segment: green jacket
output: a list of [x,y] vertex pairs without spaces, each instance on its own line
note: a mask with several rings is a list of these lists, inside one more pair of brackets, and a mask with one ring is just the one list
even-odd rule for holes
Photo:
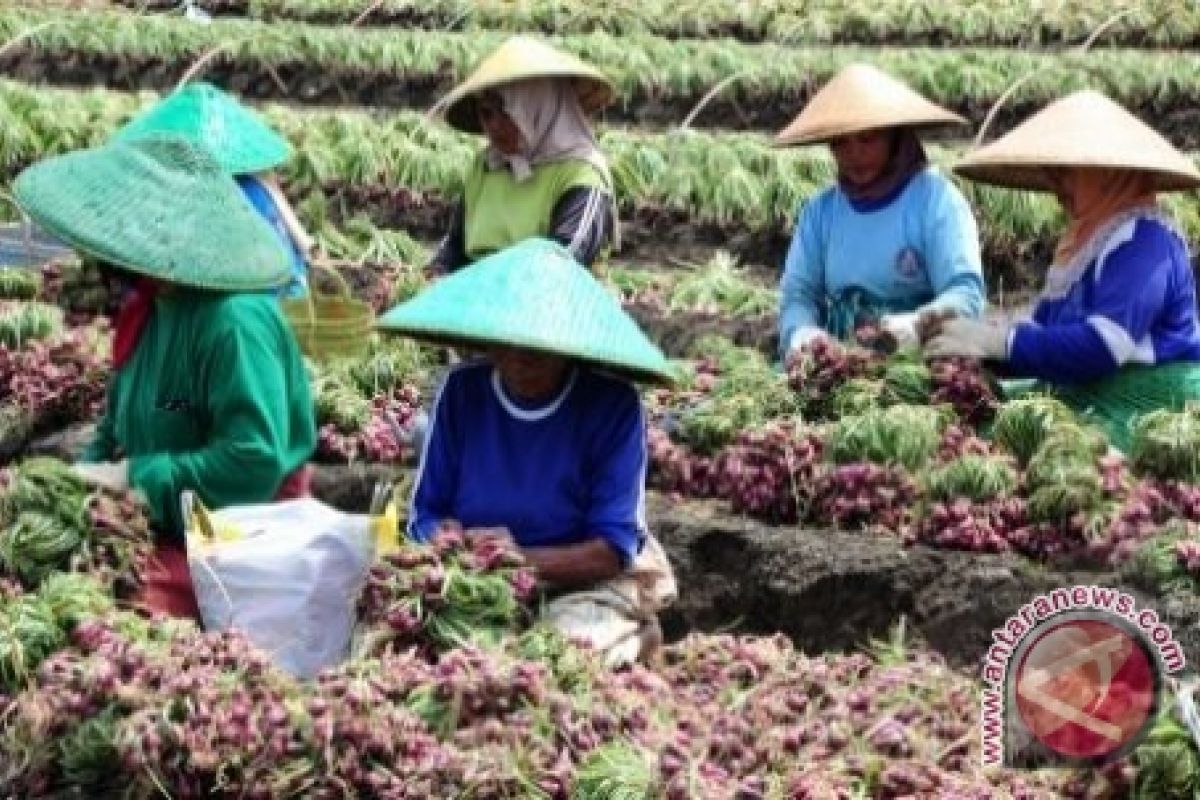
[[182,289],[156,298],[154,310],[132,355],[110,382],[106,411],[84,456],[85,461],[129,459],[129,484],[146,496],[155,525],[177,536],[184,530],[179,505],[180,491],[191,488],[208,508],[271,501],[286,476],[308,460],[316,444],[314,404],[299,348],[273,297],[262,294],[219,294]]

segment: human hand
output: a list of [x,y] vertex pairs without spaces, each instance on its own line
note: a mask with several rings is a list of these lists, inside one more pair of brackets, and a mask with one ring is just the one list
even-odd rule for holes
[[793,331],[787,349],[785,362],[790,362],[797,356],[800,351],[819,340],[829,340],[829,335],[824,329],[814,326],[803,326]]
[[880,326],[887,337],[892,350],[900,349],[918,344],[919,339],[917,329],[918,314],[914,312],[905,313],[889,314],[882,316],[879,320]]
[[109,489],[115,491],[121,491],[129,488],[128,475],[128,461],[124,460],[114,462],[80,463],[73,465],[73,471],[78,475],[89,485]]
[[507,527],[503,526],[491,526],[489,527],[475,527],[466,529],[465,534],[468,539],[475,540],[485,540],[506,546],[504,547],[516,548],[515,540]]
[[949,321],[957,317],[957,313],[951,310],[932,310],[919,313],[915,323],[915,328],[919,341],[922,346],[940,333],[943,326]]
[[959,356],[979,359],[1006,360],[1008,355],[1008,343],[1010,327],[1006,325],[995,325],[958,317],[943,322],[939,331],[924,347],[925,356],[936,358]]

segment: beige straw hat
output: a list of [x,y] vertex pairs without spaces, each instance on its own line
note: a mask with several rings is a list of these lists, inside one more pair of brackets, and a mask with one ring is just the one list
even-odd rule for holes
[[873,66],[857,63],[844,68],[813,96],[798,116],[774,138],[778,146],[816,144],[849,134],[869,130],[896,127],[921,127],[967,123],[963,118],[929,101],[897,79]]
[[1135,170],[1153,174],[1156,191],[1188,190],[1200,186],[1200,173],[1192,162],[1155,131],[1116,103],[1097,91],[1085,90],[1074,93],[1051,104],[1000,138],[968,154],[954,166],[953,170],[970,179],[1011,188],[1052,191],[1045,172],[1046,167],[1093,167]]
[[479,93],[503,85],[534,78],[565,78],[574,80],[583,110],[590,114],[609,104],[615,97],[614,87],[602,73],[574,56],[560,51],[537,39],[527,36],[516,36],[511,38],[484,60],[465,81],[454,89],[434,107],[434,112],[442,114],[450,126],[465,132],[479,134],[481,130],[474,105]]

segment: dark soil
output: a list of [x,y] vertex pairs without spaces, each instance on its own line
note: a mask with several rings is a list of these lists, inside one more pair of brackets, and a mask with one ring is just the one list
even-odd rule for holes
[[710,313],[668,311],[649,305],[635,303],[625,305],[626,310],[669,357],[678,358],[690,353],[694,344],[709,335],[718,334],[733,341],[736,345],[753,348],[765,354],[774,354],[778,346],[777,324],[774,315],[751,318],[736,318]]
[[663,616],[668,639],[693,631],[733,630],[763,634],[783,632],[805,650],[816,652],[863,647],[871,638],[882,638],[903,616],[912,631],[953,662],[967,667],[977,665],[991,643],[991,632],[1038,593],[1079,584],[1119,587],[1136,596],[1140,607],[1153,607],[1172,628],[1190,662],[1200,656],[1200,602],[1195,598],[1159,598],[1148,596],[1108,570],[1061,571],[1041,566],[1017,556],[984,555],[919,547],[903,548],[893,539],[852,533],[771,527],[730,517],[714,504],[675,505],[662,496],[651,496],[649,523],[668,551],[681,587],[680,601]]
[[[661,616],[668,639],[678,639],[690,631],[730,631],[759,634],[783,633],[808,652],[858,649],[887,634],[903,617],[910,631],[959,666],[976,667],[990,645],[992,631],[1039,593],[1079,584],[1118,587],[1136,596],[1140,607],[1153,608],[1172,629],[1190,663],[1200,659],[1200,598],[1153,596],[1128,583],[1110,569],[1048,568],[1016,555],[985,555],[920,547],[903,548],[895,539],[854,533],[771,526],[732,516],[717,502],[677,503],[653,491],[648,497],[648,524],[668,553],[681,589],[679,601]],[[352,511],[365,511],[371,485],[388,469],[352,467],[320,467],[316,493],[326,501]]]
[[[203,78],[252,99],[339,105],[428,108],[453,86],[454,77],[449,67],[436,74],[412,75],[320,67],[301,61],[267,65],[221,53],[208,63]],[[104,86],[126,90],[144,89],[171,90],[191,65],[191,60],[168,60],[153,55],[137,56],[15,47],[0,57],[0,73],[25,82],[77,86]],[[711,100],[694,122],[694,126],[776,131],[786,125],[806,102],[815,87],[807,84],[764,93],[739,95],[735,89]],[[1142,118],[1154,121],[1156,129],[1182,149],[1200,149],[1200,99],[1180,93],[1166,98],[1123,99],[1125,104]],[[707,93],[707,89],[688,95],[658,97],[640,90],[603,114],[600,119],[608,124],[665,127],[678,125]],[[1045,104],[1022,102],[1008,105],[998,113],[989,131],[999,136]],[[996,98],[974,98],[949,105],[979,128]]]

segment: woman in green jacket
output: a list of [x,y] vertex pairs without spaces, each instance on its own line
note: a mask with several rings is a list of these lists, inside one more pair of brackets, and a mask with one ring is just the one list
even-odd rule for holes
[[13,187],[24,211],[50,233],[103,264],[130,288],[115,321],[112,378],[105,412],[77,470],[90,482],[118,489],[131,488],[145,496],[152,522],[162,535],[159,550],[160,571],[146,575],[146,605],[181,614],[195,610],[186,576],[180,492],[190,488],[208,508],[266,501],[303,492],[302,476],[316,439],[313,403],[300,351],[269,290],[289,280],[288,259],[273,232],[241,197],[237,186],[208,152],[178,136],[164,134],[77,152],[43,161],[22,172]]

